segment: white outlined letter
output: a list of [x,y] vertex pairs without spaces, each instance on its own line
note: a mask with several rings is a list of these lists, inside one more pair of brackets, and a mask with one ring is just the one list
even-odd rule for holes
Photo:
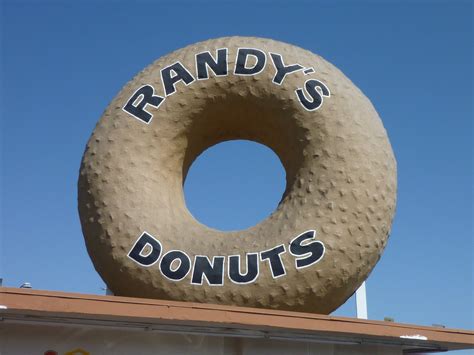
[[[170,250],[163,256],[159,265],[161,273],[168,279],[172,281],[179,281],[185,278],[189,272],[191,267],[191,260],[187,254],[179,250]],[[172,263],[177,260],[179,261],[179,266],[172,268]]]
[[194,260],[194,264],[192,277],[191,284],[198,285],[203,285],[203,278],[205,278],[210,286],[222,286],[224,283],[223,275],[224,273],[224,264],[225,256],[213,256],[212,264],[207,256],[200,255],[196,255]]
[[315,79],[311,79],[306,81],[304,85],[306,90],[312,99],[312,102],[308,99],[304,90],[300,88],[295,91],[298,98],[303,107],[308,111],[312,111],[318,109],[322,105],[323,101],[323,97],[330,97],[330,91],[328,87],[323,83]]
[[[185,84],[187,86],[193,82],[194,78],[188,70],[187,70],[179,61],[169,66],[168,66],[161,70],[161,76],[165,94],[167,96],[169,96],[176,92],[175,84],[182,80]],[[174,75],[171,74],[173,71]]]
[[301,269],[312,265],[320,261],[325,253],[325,248],[324,244],[320,241],[316,240],[316,230],[309,230],[296,237],[290,242],[290,246],[289,250],[292,255],[296,257],[295,261],[295,265],[297,269]]
[[259,266],[258,253],[246,253],[246,273],[241,275],[240,268],[240,255],[234,255],[228,256],[228,276],[230,280],[234,283],[239,284],[246,284],[254,282],[258,278],[259,274]]
[[260,253],[260,257],[262,261],[267,260],[269,261],[272,277],[276,279],[277,278],[285,275],[286,271],[283,262],[282,262],[280,254],[287,252],[283,243],[269,250],[264,251]]
[[285,66],[285,64],[283,60],[281,55],[277,53],[270,53],[276,72],[274,77],[272,80],[273,83],[280,85],[282,84],[284,80],[286,75],[300,70],[304,69],[304,67],[298,64],[296,64]]
[[[258,49],[252,48],[238,48],[235,65],[234,72],[235,75],[242,75],[244,76],[255,75],[259,73],[264,70],[266,62],[266,53]],[[253,67],[247,67],[247,62],[248,56],[252,56],[256,58],[256,62]]]
[[[157,262],[161,254],[162,247],[160,242],[151,235],[144,231],[131,249],[127,256],[134,261],[139,264],[143,266],[147,267],[151,266]],[[151,251],[146,255],[142,254],[148,245]]]
[[207,51],[196,54],[195,58],[196,66],[196,75],[198,80],[204,80],[209,78],[208,67],[213,71],[216,76],[226,76],[228,72],[228,48],[223,48],[216,50],[216,60],[214,59],[209,51]]
[[151,122],[153,115],[146,111],[146,106],[150,105],[156,108],[158,108],[164,100],[164,98],[160,96],[154,95],[154,90],[153,86],[149,85],[144,85],[137,90],[130,98],[122,109],[124,111],[131,115],[135,118],[147,124]]

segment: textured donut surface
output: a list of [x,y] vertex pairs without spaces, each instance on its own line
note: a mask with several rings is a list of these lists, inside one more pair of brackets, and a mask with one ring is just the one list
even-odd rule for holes
[[[79,212],[87,249],[96,269],[112,291],[117,295],[290,310],[328,314],[345,302],[367,277],[379,259],[388,239],[396,202],[396,163],[386,132],[374,107],[358,88],[336,68],[319,56],[295,46],[267,39],[243,37],[226,37],[193,44],[160,58],[142,71],[126,85],[109,105],[92,133],[82,160],[78,185]],[[253,140],[269,147],[279,156],[286,171],[287,186],[279,206],[266,220],[246,230],[227,232],[212,229],[196,221],[187,209],[183,193],[183,185],[188,169],[197,156],[212,145],[231,139]]]

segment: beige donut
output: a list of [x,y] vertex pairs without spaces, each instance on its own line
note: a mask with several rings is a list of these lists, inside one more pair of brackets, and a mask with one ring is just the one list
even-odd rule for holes
[[[317,55],[292,45],[266,39],[242,37],[228,37],[197,43],[176,51],[159,59],[145,69],[126,85],[108,107],[93,132],[83,157],[78,186],[79,211],[87,248],[96,269],[112,291],[117,295],[236,305],[324,313],[329,313],[345,302],[366,278],[379,259],[387,241],[396,204],[396,164],[386,132],[376,111],[360,90],[335,67]],[[197,156],[212,145],[234,139],[252,140],[268,146],[279,156],[286,171],[287,186],[279,206],[266,220],[246,230],[227,232],[212,229],[198,222],[187,209],[183,194],[183,183],[190,166]]]

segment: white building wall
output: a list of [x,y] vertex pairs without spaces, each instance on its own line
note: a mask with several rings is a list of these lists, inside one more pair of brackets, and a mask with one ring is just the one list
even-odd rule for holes
[[360,355],[365,354],[382,355],[402,355],[402,349],[397,346],[350,345],[344,344],[324,344],[311,342],[257,338],[227,337],[203,335],[192,335],[130,329],[115,329],[73,325],[49,325],[15,324],[0,324],[0,355],[7,355],[44,354],[49,350],[54,351],[59,355],[106,355],[110,354],[119,355],[197,354],[208,355],[226,354],[235,355],[311,355]]

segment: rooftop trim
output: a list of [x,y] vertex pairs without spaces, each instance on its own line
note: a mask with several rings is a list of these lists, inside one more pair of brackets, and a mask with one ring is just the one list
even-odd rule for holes
[[168,332],[202,333],[225,336],[258,337],[324,342],[363,344],[381,344],[402,346],[407,353],[417,349],[427,351],[439,351],[474,348],[474,332],[469,330],[440,328],[380,321],[366,320],[306,313],[218,305],[112,296],[92,295],[28,289],[6,288],[0,286],[0,316],[3,323],[11,322],[76,324],[105,327],[116,327]]

